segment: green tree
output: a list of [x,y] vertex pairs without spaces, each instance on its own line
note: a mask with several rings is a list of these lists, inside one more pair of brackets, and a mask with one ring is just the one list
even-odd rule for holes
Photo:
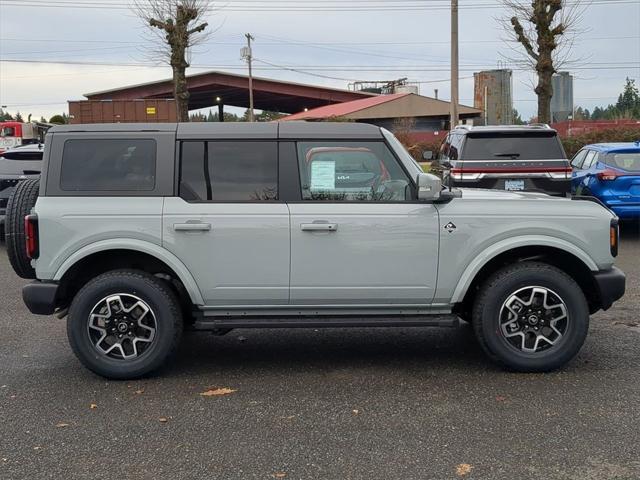
[[15,116],[15,121],[20,122],[24,122],[24,120],[20,112],[18,111]]
[[68,122],[68,117],[64,114],[60,115],[55,115],[50,118],[49,123],[56,124],[67,124]]
[[14,120],[13,116],[8,112],[3,111],[0,107],[0,121],[10,121]]
[[255,120],[259,122],[267,122],[279,120],[285,116],[284,114],[277,112],[264,110],[259,114],[255,116]]
[[513,109],[513,115],[512,113],[513,120],[513,124],[516,125],[523,125],[526,123],[525,122],[521,117],[517,109]]
[[616,108],[621,116],[629,118],[638,118],[640,115],[640,93],[635,83],[635,79],[631,79],[627,77],[625,86],[622,93],[620,94],[616,104]]

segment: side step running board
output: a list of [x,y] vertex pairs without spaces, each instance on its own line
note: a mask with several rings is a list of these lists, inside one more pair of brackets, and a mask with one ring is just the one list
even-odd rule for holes
[[460,323],[459,317],[450,315],[440,316],[407,316],[382,318],[372,317],[350,317],[346,316],[340,317],[292,317],[274,318],[264,317],[258,318],[236,317],[201,317],[195,321],[194,326],[195,330],[215,330],[233,328],[316,328],[329,327],[333,328],[348,327],[458,327]]

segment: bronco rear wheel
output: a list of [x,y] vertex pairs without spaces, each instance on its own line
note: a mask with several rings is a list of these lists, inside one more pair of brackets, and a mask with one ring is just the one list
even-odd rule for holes
[[88,368],[99,375],[113,379],[132,379],[148,374],[162,366],[175,351],[182,332],[182,315],[177,297],[165,282],[145,272],[130,270],[118,270],[103,274],[95,278],[82,288],[72,301],[67,323],[67,332],[72,349],[81,362]]
[[586,299],[578,284],[564,272],[550,265],[536,262],[525,262],[500,270],[487,280],[479,293],[473,308],[473,326],[480,343],[487,354],[495,361],[514,370],[526,372],[538,372],[554,370],[563,366],[577,354],[585,341],[589,324],[589,312]]
[[39,192],[39,180],[36,179],[32,180],[24,180],[18,183],[13,192],[9,198],[6,211],[5,226],[5,234],[7,255],[16,274],[25,279],[32,279],[36,278],[35,270],[31,265],[31,260],[27,257],[25,241],[25,226],[24,222],[25,216],[29,214],[34,206],[37,200]]

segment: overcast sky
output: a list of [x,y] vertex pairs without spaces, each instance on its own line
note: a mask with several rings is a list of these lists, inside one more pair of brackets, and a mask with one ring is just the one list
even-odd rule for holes
[[[191,74],[214,69],[244,74],[246,68],[239,55],[247,31],[255,36],[254,55],[257,60],[310,72],[303,74],[255,62],[257,76],[345,88],[350,80],[385,80],[403,77],[422,82],[419,93],[432,96],[434,88],[439,88],[441,98],[449,99],[449,0],[226,0],[208,21],[215,30],[207,43],[193,51]],[[67,110],[66,100],[83,99],[85,93],[171,77],[167,66],[81,65],[88,62],[111,64],[152,64],[146,54],[150,48],[141,22],[129,11],[125,0],[0,0],[0,97],[0,103],[10,111],[47,117]],[[625,77],[640,78],[640,0],[591,0],[580,27],[583,31],[575,45],[573,57],[580,60],[570,69],[575,76],[575,103],[588,108],[613,103],[622,89]],[[511,51],[501,40],[504,35],[494,18],[504,14],[497,0],[461,0],[460,23],[461,103],[473,104],[473,71],[497,67]],[[536,113],[535,96],[531,90],[532,74],[522,71],[514,71],[514,105],[526,120]]]

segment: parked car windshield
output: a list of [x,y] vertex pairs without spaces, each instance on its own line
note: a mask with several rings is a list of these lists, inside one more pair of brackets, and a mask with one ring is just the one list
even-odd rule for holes
[[565,159],[566,157],[555,134],[549,135],[495,134],[489,135],[468,135],[462,151],[460,159],[465,160],[490,160],[494,159],[515,160],[532,160]]
[[640,172],[640,152],[632,152],[630,153],[611,153],[606,156],[606,164],[618,168],[628,171],[636,172]]

